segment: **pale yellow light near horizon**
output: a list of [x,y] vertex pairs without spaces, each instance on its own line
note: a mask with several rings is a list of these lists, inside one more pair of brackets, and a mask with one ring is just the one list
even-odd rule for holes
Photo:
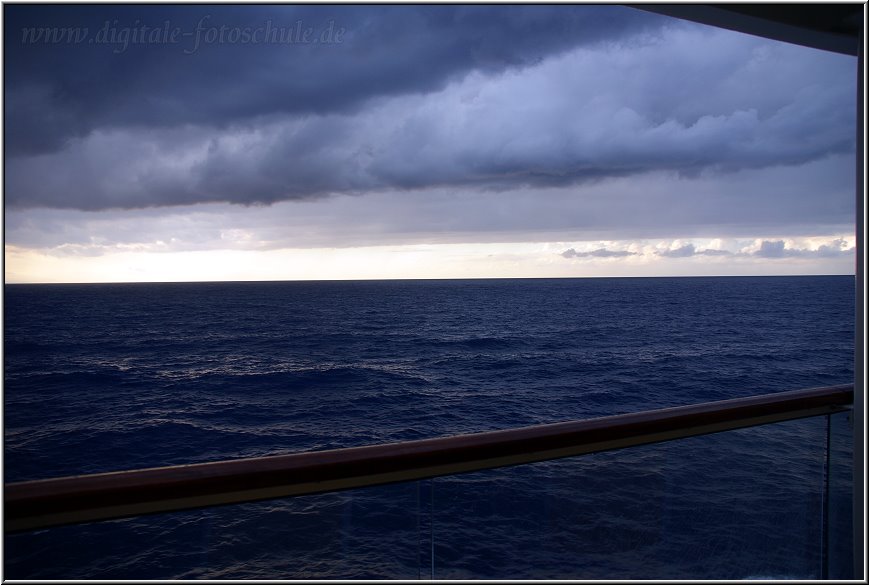
[[124,282],[246,280],[309,280],[395,278],[437,278],[457,270],[447,271],[452,254],[432,255],[428,246],[390,247],[319,249],[290,249],[259,251],[241,250],[217,250],[174,252],[123,251],[93,256],[66,255],[58,256],[25,249],[6,248],[6,282]]
[[286,249],[261,251],[241,250],[222,250],[175,252],[122,251],[95,256],[59,255],[6,246],[6,282],[126,282],[248,280],[302,280],[428,278],[521,277],[528,266],[527,258],[521,259],[511,254],[481,254],[480,245],[407,245],[346,248]]
[[[779,259],[711,257],[665,258],[654,253],[662,244],[649,244],[645,253],[624,257],[567,259],[560,255],[570,245],[562,242],[544,243],[495,243],[410,245],[328,248],[261,250],[217,250],[162,252],[144,251],[109,251],[98,255],[60,254],[9,246],[5,247],[5,278],[7,283],[48,282],[140,282],[195,281],[418,279],[458,278],[540,278],[628,276],[666,276],[766,274],[854,274],[854,258],[846,256],[832,259],[808,258]],[[625,249],[641,251],[643,247],[632,244]]]

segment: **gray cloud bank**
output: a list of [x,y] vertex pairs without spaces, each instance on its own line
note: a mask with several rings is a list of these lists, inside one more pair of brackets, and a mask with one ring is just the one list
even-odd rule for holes
[[[845,240],[838,238],[820,246],[816,249],[800,248],[786,248],[785,240],[763,240],[759,249],[750,252],[732,251],[720,249],[697,249],[694,245],[689,243],[675,249],[655,251],[655,255],[667,258],[685,258],[699,256],[739,257],[755,257],[772,259],[783,258],[838,258],[855,255],[855,247],[848,247]],[[596,257],[600,258],[621,257],[636,255],[642,255],[641,253],[619,250],[610,250],[606,248],[599,248],[589,252],[578,252],[572,247],[559,254],[565,258]]]
[[637,254],[634,252],[619,250],[609,250],[605,248],[600,248],[587,252],[577,252],[575,249],[571,248],[560,254],[565,258],[584,257],[599,257],[603,258],[616,257],[623,257]]
[[[693,244],[687,244],[683,246],[672,250],[666,250],[658,251],[657,254],[664,257],[675,258],[681,258],[700,255],[711,256],[723,256],[732,255],[733,253],[726,250],[714,249],[709,249],[697,250]],[[784,245],[783,240],[780,244]]]
[[773,241],[763,241],[759,250],[755,251],[753,255],[765,258],[803,257],[826,258],[833,258],[845,255],[851,255],[855,253],[855,247],[847,247],[844,240],[838,239],[827,244],[821,245],[815,250],[811,250],[795,248],[785,248],[785,242],[781,240]]
[[384,244],[642,240],[652,238],[755,238],[761,235],[783,237],[792,234],[834,237],[853,232],[854,210],[853,160],[843,155],[795,167],[740,171],[722,177],[708,176],[680,180],[660,171],[637,180],[621,178],[580,187],[558,187],[545,190],[519,189],[507,193],[492,191],[460,191],[448,188],[428,189],[412,195],[400,190],[285,202],[266,207],[218,204],[93,212],[53,209],[6,209],[5,234],[7,244],[47,250],[64,244],[109,246],[150,245],[163,241],[170,250],[212,249],[241,246],[265,249],[308,247],[337,247]]
[[[38,7],[6,6],[6,203],[13,208],[42,207],[85,210],[122,209],[218,202],[252,205],[382,190],[423,191],[434,188],[504,192],[519,189],[549,189],[664,171],[688,177],[803,164],[854,151],[854,59],[681,23],[627,8],[579,6],[529,7],[448,6],[374,7],[207,6],[213,24],[257,25],[267,20],[325,26],[330,21],[347,30],[342,43],[327,45],[212,45],[187,55],[180,46],[131,46],[120,55],[103,45],[65,47],[18,42],[25,27],[87,25],[96,29],[107,19],[165,21],[193,31],[207,9],[199,6]],[[854,210],[844,209],[832,220],[848,222]]]

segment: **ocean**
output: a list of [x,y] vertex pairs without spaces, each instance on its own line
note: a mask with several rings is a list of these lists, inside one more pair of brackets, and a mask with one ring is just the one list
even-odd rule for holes
[[[850,276],[736,277],[23,285],[4,286],[4,476],[5,482],[391,442],[579,419],[854,381],[854,278]],[[5,536],[4,577],[10,579],[116,579],[239,578],[279,579],[410,578],[666,579],[817,578],[827,563],[831,577],[846,576],[850,563],[850,418],[843,413],[562,460],[370,488],[49,529]],[[829,526],[829,552],[822,546],[824,526]]]

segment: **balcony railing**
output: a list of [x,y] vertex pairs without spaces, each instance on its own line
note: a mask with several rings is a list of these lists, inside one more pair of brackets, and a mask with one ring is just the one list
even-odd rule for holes
[[5,532],[17,532],[61,525],[333,491],[433,477],[555,459],[845,411],[853,402],[853,384],[784,392],[590,419],[463,435],[361,447],[47,479],[5,484]]

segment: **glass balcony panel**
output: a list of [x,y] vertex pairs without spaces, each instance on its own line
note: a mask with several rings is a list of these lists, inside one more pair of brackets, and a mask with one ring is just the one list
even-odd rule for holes
[[519,578],[536,579],[692,579],[817,578],[822,574],[822,504],[826,447],[826,416],[806,419],[537,464],[436,479],[433,490],[434,577],[440,579]]
[[828,537],[828,578],[838,580],[853,579],[853,515],[852,510],[853,476],[853,416],[851,411],[830,416],[830,435],[827,531]]
[[5,575],[14,579],[161,579],[184,578],[341,579],[488,578],[581,579],[647,579],[846,578],[851,568],[851,428],[847,414],[782,423],[549,462],[334,493],[56,528],[5,536]]
[[12,579],[411,579],[419,578],[420,554],[425,554],[426,578],[430,573],[430,540],[420,543],[419,481],[323,494],[61,527],[5,536],[5,577]]

